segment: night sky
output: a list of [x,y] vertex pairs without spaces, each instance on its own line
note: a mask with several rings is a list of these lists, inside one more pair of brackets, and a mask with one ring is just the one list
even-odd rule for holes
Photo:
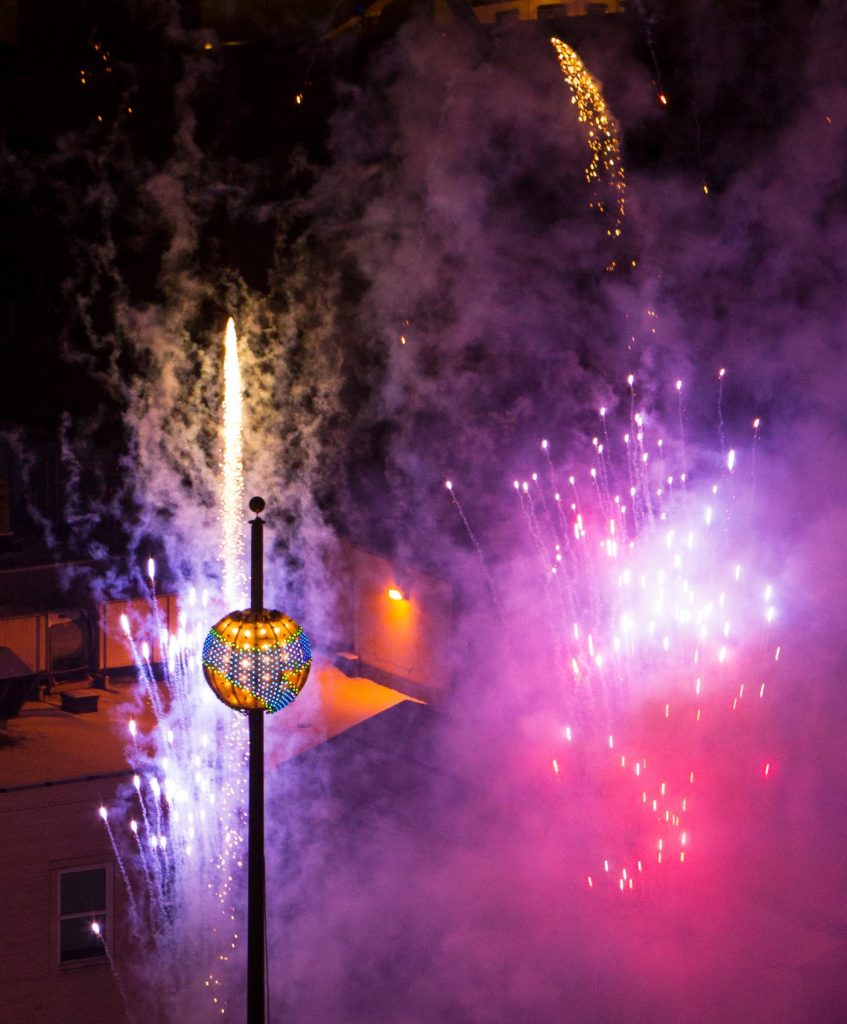
[[[435,26],[427,4],[394,2],[374,28],[326,38],[353,6],[264,4],[237,20],[206,3],[21,4],[18,38],[0,50],[4,81],[0,103],[0,418],[58,435],[66,490],[60,523],[49,533],[56,553],[108,557],[113,568],[91,585],[108,594],[153,550],[174,586],[214,572],[214,508],[222,326],[233,314],[244,346],[248,487],[268,497],[273,587],[316,634],[332,628],[332,579],[318,567],[336,534],[452,580],[457,591],[454,700],[423,726],[407,724],[414,774],[337,746],[285,768],[268,860],[285,908],[270,926],[271,947],[286,948],[285,967],[271,968],[272,995],[294,1021],[823,1022],[845,1020],[847,925],[843,864],[847,828],[845,660],[845,283],[847,279],[847,18],[842,4],[631,0],[627,14],[481,27],[466,19]],[[657,730],[667,681],[649,660],[629,671],[629,693],[571,706],[558,659],[540,495],[530,513],[512,482],[551,477],[544,501],[574,473],[587,495],[606,408],[608,472],[626,478],[623,438],[637,406],[696,507],[715,479],[730,491],[713,559],[742,562],[776,591],[772,642],[743,607],[728,663],[732,683],[709,701],[701,729]],[[582,734],[597,738],[612,719],[631,743],[682,778],[695,761],[704,779],[685,868],[659,874],[633,899],[585,883],[610,850],[634,857],[646,832],[608,758],[561,752],[567,707],[580,706]],[[598,83],[616,123],[628,189],[620,237],[608,236],[612,217],[589,206],[606,187],[585,182],[589,148],[548,38],[554,33],[574,47]],[[730,719],[725,695],[767,674],[767,699]],[[590,577],[573,600],[600,618],[610,600],[605,579]],[[443,486],[453,481],[469,530]]]

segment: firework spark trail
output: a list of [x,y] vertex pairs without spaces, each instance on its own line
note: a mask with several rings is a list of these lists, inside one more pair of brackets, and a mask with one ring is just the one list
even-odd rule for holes
[[108,959],[113,976],[126,1014],[126,1018],[129,1024],[135,1024],[136,1019],[131,1010],[128,1000],[122,977],[116,965],[112,955],[111,950],[104,936],[99,922],[93,921],[91,925],[91,930],[100,942],[103,948],[104,953]]
[[[574,591],[570,583],[572,575],[563,565],[564,556],[562,550],[564,544],[566,556],[575,562],[578,558],[578,554],[570,539],[570,534],[561,506],[561,495],[557,492],[553,495],[562,535],[557,535],[556,530],[536,474],[531,478],[538,486],[542,499],[546,522],[551,534],[550,540],[546,541],[541,533],[540,526],[532,508],[528,485],[514,482],[514,489],[518,495],[535,547],[538,552],[545,586],[543,591],[546,613],[552,640],[555,663],[562,678],[566,676],[567,652],[556,622],[566,617],[569,610],[572,621],[577,619],[577,612]],[[568,683],[563,690],[563,698],[568,706],[572,698],[576,698],[577,706],[571,710],[579,718],[585,694],[581,692],[578,674],[575,670],[572,688]],[[555,485],[555,474],[548,455],[551,485]],[[547,444],[542,441],[542,449],[547,452]],[[557,616],[556,602],[560,608]],[[576,501],[572,507],[576,511]],[[575,482],[570,478],[571,486]]]
[[141,651],[138,650],[130,625],[128,617],[125,613],[120,616],[121,629],[130,647],[130,651],[135,665],[144,684],[154,712],[157,717],[162,716],[163,710],[155,681],[153,677],[149,661],[147,643],[143,642]]
[[543,521],[547,529],[548,534],[555,539],[555,528],[553,524],[553,519],[544,489],[539,480],[537,472],[533,472],[531,478],[536,487],[536,490],[543,514]]
[[544,438],[541,443],[541,447],[544,453],[547,466],[550,486],[552,491],[556,514],[555,520],[559,530],[557,537],[560,548],[565,545],[565,553],[570,556],[573,554],[567,524],[562,507],[562,501],[561,494],[556,486],[556,475],[550,455],[549,442]]
[[[556,624],[566,610],[566,596],[560,583],[559,568],[562,561],[561,545],[557,540],[554,523],[537,473],[533,472],[531,479],[536,486],[544,515],[543,521],[549,533],[549,540],[544,537],[541,523],[535,513],[533,498],[528,484],[524,483],[518,491],[522,506],[527,513],[529,526],[539,552],[545,585],[543,591],[544,602],[551,633],[555,663],[561,677],[564,673],[565,659],[565,649]],[[557,616],[557,603],[560,608]]]
[[155,561],[152,557],[148,559],[147,568],[147,578],[149,585],[149,600],[152,613],[153,635],[160,645],[160,654],[164,653],[161,648],[163,631],[160,610],[156,593],[155,576],[156,570]]
[[[132,823],[130,827],[134,834],[138,844],[142,849],[142,862],[146,877],[150,878],[151,884],[148,893],[152,913],[157,914],[161,909],[161,897],[163,886],[163,881],[159,859],[154,855],[152,859],[153,865],[152,873],[149,869],[149,862],[144,854],[142,845],[144,840],[138,834],[137,828],[132,829]],[[152,844],[153,832],[151,828],[145,801],[142,792],[142,778],[137,772],[133,778],[133,785],[136,792],[141,811],[144,835],[148,844]]]
[[534,543],[545,582],[549,580],[550,557],[543,538],[540,531],[538,521],[535,515],[528,482],[524,481],[521,485],[516,479],[513,484],[515,490],[519,497],[521,510],[524,516],[530,534]]
[[592,197],[588,205],[602,214],[606,212],[606,202],[602,186],[610,192],[615,210],[612,226],[607,229],[607,235],[615,238],[620,237],[625,210],[626,181],[616,123],[608,110],[599,85],[587,70],[576,52],[569,46],[554,36],[550,41],[556,52],[565,82],[571,93],[571,102],[576,106],[578,121],[586,126],[587,141],[591,156],[585,171],[586,180],[592,187]]
[[454,506],[462,522],[466,532],[474,547],[487,585],[499,617],[501,625],[505,625],[506,621],[504,609],[482,548],[469,522],[456,494],[452,481],[448,480],[444,484],[451,497]]
[[[532,473],[532,479],[536,486],[544,514],[544,520],[550,539],[543,537],[537,520],[534,521],[536,528],[536,541],[540,551],[542,563],[545,573],[549,570],[563,613],[570,609],[571,617],[574,621],[577,616],[573,590],[570,585],[570,573],[562,570],[565,557],[574,562],[577,556],[574,546],[571,542],[571,534],[563,512],[560,492],[554,490],[553,501],[556,511],[555,516],[551,513],[545,492],[538,478],[538,474]],[[540,443],[547,462],[550,487],[555,488],[555,473],[549,453],[549,444],[545,439]],[[514,482],[515,489],[521,497],[517,481]],[[559,634],[554,634],[557,642]],[[529,494],[525,485],[524,492]]]
[[675,386],[677,394],[678,418],[680,446],[682,454],[682,470],[680,476],[680,480],[685,490],[687,475],[687,468],[686,445],[684,421],[683,396],[683,380],[677,379]]
[[145,879],[147,893],[151,898],[154,894],[154,884],[141,837],[139,835],[138,824],[135,819],[131,819],[130,824],[130,829],[135,839]]
[[144,640],[141,645],[140,652],[140,658],[136,663],[144,680],[154,713],[159,719],[164,713],[164,708],[151,661],[152,653],[148,641]]
[[[561,664],[563,652],[558,632],[555,627],[556,611],[551,592],[551,585],[555,580],[557,569],[555,564],[551,565],[551,553],[544,540],[530,490],[530,485],[524,480],[522,484],[515,480],[514,487],[520,501],[520,508],[525,518],[538,553],[544,587],[542,591],[553,643],[554,656],[557,666]],[[532,478],[538,483],[538,474],[534,473]]]
[[228,608],[242,608],[247,590],[244,563],[244,492],[242,442],[243,415],[242,408],[242,381],[234,319],[228,318],[225,335],[223,419],[224,449],[222,465],[222,504],[221,515],[222,537],[221,550],[224,586],[224,597]]
[[[571,619],[576,620],[576,610],[573,590],[570,584],[570,573],[560,571],[561,564],[565,558],[572,560],[575,556],[562,506],[561,495],[556,488],[556,477],[550,454],[548,441],[544,438],[541,443],[547,466],[550,485],[553,492],[553,503],[556,509],[555,516],[547,512],[547,520],[551,535],[555,561],[554,572],[556,579],[557,592],[564,611],[570,611]],[[544,493],[539,483],[539,492]],[[545,512],[549,508],[545,502]]]
[[722,367],[718,372],[718,388],[717,407],[719,434],[720,451],[722,455],[726,455],[726,446],[725,429],[723,415],[723,387],[726,370]]
[[631,373],[627,379],[630,395],[630,411],[628,432],[624,436],[627,454],[627,465],[633,516],[637,528],[645,519],[652,521],[653,511],[650,499],[650,488],[647,468],[648,456],[644,448],[643,416],[637,407],[635,376]]
[[657,89],[657,97],[662,106],[667,106],[667,99],[662,82],[662,78],[655,47],[654,32],[653,34],[654,15],[646,12],[642,0],[635,0],[635,7],[642,20],[645,30],[645,37],[656,77],[655,82]]
[[597,467],[595,480],[604,514],[608,517],[614,514],[614,508],[608,466],[605,452],[606,444],[597,437],[593,437],[592,442],[597,454]]
[[644,418],[642,413],[636,412],[634,418],[636,430],[635,437],[637,448],[636,465],[639,491],[646,518],[652,526],[654,520],[654,509],[652,499],[652,491],[649,473],[649,456],[644,443]]
[[[568,478],[574,499],[571,505],[573,520],[567,531],[569,538],[573,537],[575,575],[572,581],[576,584],[582,582],[584,591],[577,603],[580,607],[590,606],[595,617],[600,613],[596,601],[601,591],[597,585],[596,568],[593,548],[586,543],[587,534],[585,521],[574,474],[570,474]],[[584,585],[587,580],[588,586],[586,595]],[[576,615],[574,622],[580,617]],[[585,687],[585,681],[581,684]]]
[[603,428],[603,446],[602,448],[604,471],[606,475],[606,485],[608,489],[608,493],[611,494],[616,490],[616,480],[614,472],[614,467],[608,456],[611,450],[608,428],[607,415],[608,411],[606,407],[602,406],[599,411]]
[[751,491],[755,497],[757,479],[757,453],[760,437],[760,427],[761,421],[759,417],[755,417],[752,424],[753,430],[753,439],[751,449]]
[[153,794],[156,820],[156,836],[163,836],[163,824],[161,804],[161,787],[157,777],[154,774],[150,779],[150,787]]
[[124,862],[115,840],[108,818],[108,812],[105,806],[101,805],[99,812],[100,817],[104,823],[126,890],[132,916],[136,920],[138,920],[138,908],[133,888],[128,877]]
[[[568,556],[575,557],[574,549],[571,543],[571,529],[566,519],[562,505],[562,496],[557,487],[557,475],[552,463],[549,448],[549,443],[545,438],[541,443],[541,447],[544,452],[547,465],[550,488],[553,493],[553,502],[556,509],[555,524],[550,520],[551,531],[555,541],[559,546],[559,551],[563,545]],[[569,484],[573,489],[575,481],[572,475],[569,479]],[[574,491],[574,501],[578,502],[575,490]],[[539,484],[539,491],[543,492]],[[517,490],[517,481],[514,486]]]
[[145,803],[141,791],[142,782],[140,774],[136,773],[133,777],[133,785],[137,794],[145,830],[146,834],[151,834],[149,820]]

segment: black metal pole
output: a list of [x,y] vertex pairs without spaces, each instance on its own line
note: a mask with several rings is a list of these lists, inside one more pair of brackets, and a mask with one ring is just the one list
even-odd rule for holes
[[260,613],[264,608],[263,593],[263,531],[264,521],[259,514],[265,509],[265,501],[259,497],[252,497],[249,503],[249,509],[255,513],[255,518],[250,521],[251,529],[251,612]]
[[[265,1024],[265,868],[264,845],[264,716],[263,710],[250,710],[248,714],[249,724],[249,794],[248,817],[248,923],[247,946],[247,1024]],[[260,516],[265,506],[263,499],[254,496],[248,504],[255,517],[251,522],[251,611],[258,614],[263,610],[263,521]]]
[[265,913],[264,804],[263,752],[264,740],[264,711],[252,710],[248,712],[249,726],[249,806],[248,841],[248,869],[247,1024],[265,1024],[265,937],[264,933]]

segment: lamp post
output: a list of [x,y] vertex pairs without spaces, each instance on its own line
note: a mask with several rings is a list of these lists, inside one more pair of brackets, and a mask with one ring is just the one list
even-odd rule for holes
[[211,628],[203,646],[203,671],[209,685],[217,697],[229,707],[247,714],[249,730],[247,983],[247,1024],[265,1024],[265,871],[264,848],[264,714],[278,711],[296,699],[306,682],[311,665],[311,646],[307,636],[296,622],[280,612],[264,608],[263,585],[263,498],[253,496],[248,505],[255,516],[251,521],[251,604],[249,610],[230,612]]

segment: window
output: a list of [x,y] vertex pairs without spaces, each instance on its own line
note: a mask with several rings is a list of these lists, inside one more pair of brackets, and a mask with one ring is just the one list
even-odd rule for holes
[[[59,962],[65,964],[105,957],[104,941],[108,942],[107,867],[100,867],[62,871],[59,875]],[[100,936],[92,928],[95,923],[99,926]]]
[[568,13],[567,5],[560,3],[558,4],[545,4],[537,6],[537,19],[542,21],[547,20],[555,20],[567,17]]

